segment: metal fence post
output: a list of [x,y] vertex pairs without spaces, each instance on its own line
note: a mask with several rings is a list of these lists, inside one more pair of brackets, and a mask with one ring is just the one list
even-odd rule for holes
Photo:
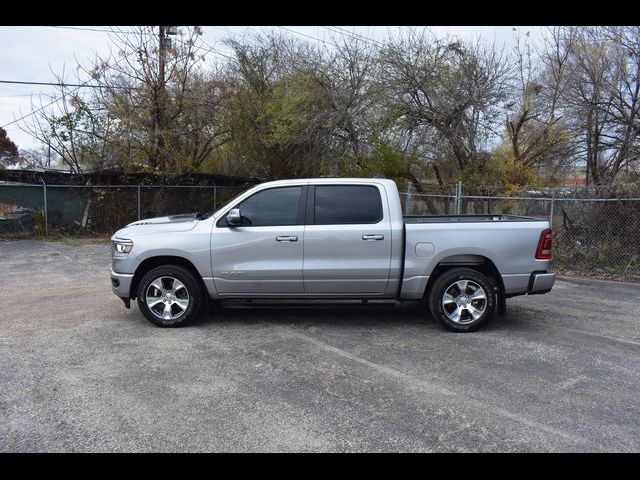
[[550,210],[550,217],[549,221],[550,223],[550,227],[553,228],[554,208],[556,192],[556,189],[554,189],[551,201]]
[[214,183],[214,194],[213,209],[216,210],[217,208],[217,187]]
[[461,213],[461,205],[462,187],[462,183],[463,182],[459,181],[456,186],[456,215],[460,215]]
[[137,214],[138,220],[141,220],[141,191],[139,183],[137,186]]
[[457,215],[459,211],[459,184],[457,183],[455,184],[454,193],[455,197],[454,204],[454,214],[456,214]]
[[47,197],[47,186],[44,180],[41,177],[41,181],[43,185],[43,203],[45,231],[45,236],[48,236],[48,218]]
[[412,202],[411,185],[410,183],[407,183],[407,187],[405,203],[405,211],[407,215],[411,215],[411,206]]

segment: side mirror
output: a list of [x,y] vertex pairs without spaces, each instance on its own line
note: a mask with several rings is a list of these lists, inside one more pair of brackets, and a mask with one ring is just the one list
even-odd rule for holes
[[226,221],[227,225],[232,226],[237,226],[241,224],[242,222],[241,216],[239,208],[232,208],[228,213],[226,217]]

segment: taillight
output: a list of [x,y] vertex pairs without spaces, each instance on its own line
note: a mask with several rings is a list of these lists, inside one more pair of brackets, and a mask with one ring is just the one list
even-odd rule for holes
[[535,257],[537,259],[550,259],[552,255],[552,229],[545,229],[541,234],[538,244]]

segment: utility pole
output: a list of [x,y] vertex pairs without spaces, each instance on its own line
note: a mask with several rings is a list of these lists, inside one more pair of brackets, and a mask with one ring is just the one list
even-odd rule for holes
[[177,27],[173,26],[159,26],[158,41],[158,88],[156,94],[156,117],[154,120],[156,148],[155,157],[156,162],[164,170],[166,166],[163,153],[165,144],[164,134],[166,127],[166,117],[165,113],[166,101],[166,49],[171,46],[172,42],[169,36],[177,34]]
[[164,147],[163,135],[164,123],[164,108],[165,86],[165,56],[166,38],[164,26],[159,26],[158,49],[158,87],[156,92],[155,105],[154,133],[155,139],[155,163],[164,171],[164,161],[161,161],[162,151]]

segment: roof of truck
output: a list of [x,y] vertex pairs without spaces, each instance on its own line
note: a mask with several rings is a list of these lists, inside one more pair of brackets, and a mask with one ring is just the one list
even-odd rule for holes
[[260,184],[261,186],[268,185],[281,185],[304,184],[311,183],[315,184],[356,183],[375,183],[388,184],[390,183],[395,184],[394,180],[383,178],[372,178],[338,177],[320,177],[316,178],[308,178],[286,179],[262,183]]

